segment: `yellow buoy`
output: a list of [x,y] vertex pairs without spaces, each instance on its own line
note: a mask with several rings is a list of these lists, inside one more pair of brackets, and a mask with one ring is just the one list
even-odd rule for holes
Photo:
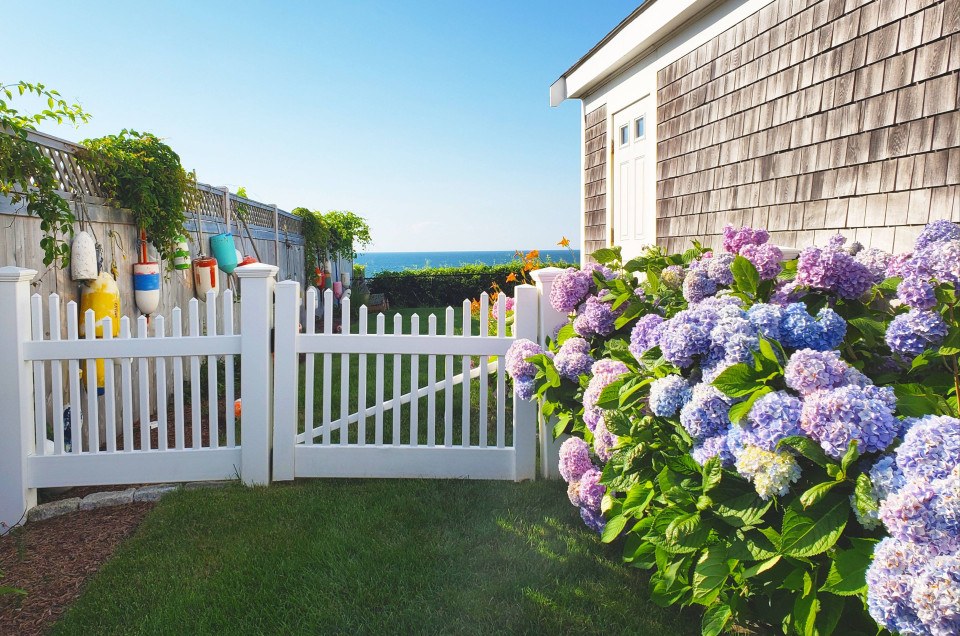
[[[86,337],[84,316],[87,310],[93,310],[95,318],[95,337],[103,338],[103,318],[111,318],[111,335],[116,338],[119,334],[120,324],[120,295],[117,283],[109,273],[103,271],[93,282],[82,289],[80,303],[80,328],[81,336]],[[104,384],[104,359],[96,359],[97,385],[102,391]]]

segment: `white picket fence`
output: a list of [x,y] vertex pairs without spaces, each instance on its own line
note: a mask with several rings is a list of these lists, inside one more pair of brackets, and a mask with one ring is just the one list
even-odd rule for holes
[[[208,297],[203,312],[195,299],[188,304],[185,326],[179,307],[169,317],[137,318],[135,333],[128,317],[121,318],[119,336],[114,339],[109,319],[96,339],[93,311],[81,317],[73,301],[62,308],[58,297],[29,296],[35,271],[0,267],[0,436],[0,523],[17,524],[36,502],[36,489],[45,487],[195,481],[240,478],[248,485],[305,477],[427,477],[525,480],[536,478],[537,412],[534,403],[517,399],[505,384],[504,355],[515,338],[541,339],[563,320],[543,302],[556,271],[540,270],[538,287],[526,285],[516,288],[512,333],[508,336],[503,302],[497,305],[496,334],[490,334],[486,321],[473,333],[469,301],[465,301],[459,335],[452,308],[446,309],[442,331],[431,314],[422,335],[419,316],[412,316],[406,334],[399,313],[387,334],[384,314],[378,314],[371,334],[367,307],[360,307],[356,333],[352,333],[350,301],[346,297],[340,306],[341,333],[335,333],[333,292],[325,291],[323,333],[313,333],[318,296],[312,287],[302,295],[296,281],[275,282],[275,266],[257,264],[236,269],[241,284],[240,325],[233,325],[232,293]],[[541,476],[555,476],[556,444],[540,417]],[[242,417],[236,422],[234,412],[234,366],[241,368]],[[72,443],[67,446],[60,418],[69,404]],[[98,397],[97,360],[103,361],[103,395]],[[218,390],[218,362],[223,359],[225,388]],[[372,400],[367,385],[368,363],[374,365]],[[486,316],[489,298],[481,296],[481,314]],[[206,386],[201,385],[201,364],[206,360]],[[222,330],[217,333],[217,311],[222,314]],[[404,369],[410,371],[406,386],[401,381]],[[138,383],[132,381],[132,368],[138,368]]]

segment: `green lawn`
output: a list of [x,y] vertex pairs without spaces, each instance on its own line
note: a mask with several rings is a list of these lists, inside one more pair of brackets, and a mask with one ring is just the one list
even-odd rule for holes
[[182,491],[165,498],[92,582],[54,630],[54,634],[455,633],[693,634],[698,632],[698,616],[649,604],[644,574],[619,564],[617,548],[603,545],[582,525],[560,482],[525,483],[399,480],[319,480],[254,489],[233,487],[222,490]]

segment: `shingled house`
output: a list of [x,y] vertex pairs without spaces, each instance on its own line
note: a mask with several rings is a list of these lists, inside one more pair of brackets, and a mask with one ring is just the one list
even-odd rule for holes
[[778,245],[799,247],[821,242],[838,231],[867,245],[895,251],[908,250],[923,223],[944,217],[960,222],[960,118],[958,84],[960,65],[960,0],[646,0],[550,87],[551,105],[578,98],[582,105],[582,248],[586,254],[606,245],[620,244],[628,254],[652,242],[677,251],[696,237],[714,247],[725,223],[767,227]]

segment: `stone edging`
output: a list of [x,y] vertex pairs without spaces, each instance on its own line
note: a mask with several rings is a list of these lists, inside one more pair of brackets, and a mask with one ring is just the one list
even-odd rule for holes
[[191,490],[210,488],[219,488],[237,483],[234,479],[224,481],[202,481],[194,482],[157,484],[117,491],[107,491],[92,493],[82,498],[76,497],[54,501],[38,505],[30,509],[27,514],[27,522],[33,522],[41,521],[79,510],[89,510],[137,502],[157,502],[165,495],[180,489]]

